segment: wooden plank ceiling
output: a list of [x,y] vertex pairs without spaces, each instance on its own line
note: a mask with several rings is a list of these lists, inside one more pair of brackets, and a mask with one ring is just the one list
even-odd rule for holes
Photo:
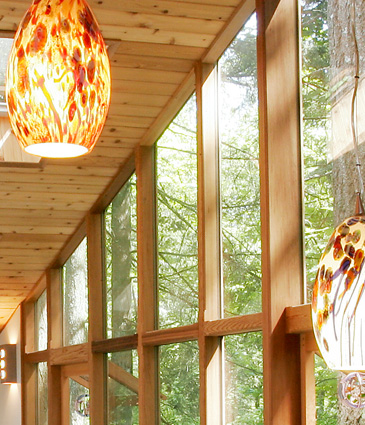
[[[223,37],[233,37],[229,30],[229,23],[235,21],[246,4],[237,0],[90,0],[89,3],[96,16],[109,47],[112,71],[112,98],[108,118],[102,134],[92,154],[78,159],[62,160],[43,160],[38,164],[19,166],[0,163],[0,330],[20,303],[29,293],[48,267],[53,264],[60,251],[83,221],[87,213],[110,184],[137,145],[152,144],[194,89],[193,69],[197,61],[216,49],[217,41]],[[0,32],[14,33],[30,2],[21,0],[0,0]]]

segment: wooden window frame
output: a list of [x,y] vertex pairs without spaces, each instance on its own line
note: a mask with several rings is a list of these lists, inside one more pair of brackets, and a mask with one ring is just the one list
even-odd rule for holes
[[[110,186],[99,198],[86,219],[22,306],[22,397],[23,425],[36,425],[35,386],[36,363],[48,362],[49,425],[65,425],[61,407],[63,367],[83,373],[86,363],[89,372],[91,403],[91,425],[106,423],[106,353],[138,348],[139,360],[139,424],[144,425],[157,425],[159,421],[159,383],[158,346],[194,340],[198,341],[200,357],[200,421],[202,425],[223,424],[223,373],[222,336],[262,331],[264,356],[264,424],[277,425],[315,425],[314,353],[318,350],[312,333],[309,305],[303,305],[304,282],[302,209],[301,144],[301,112],[299,60],[299,14],[297,0],[255,0],[248,0],[243,2],[225,29],[195,70],[195,82],[191,74],[171,106],[177,111],[182,99],[188,98],[195,86],[198,111],[198,227],[199,283],[199,314],[197,323],[170,329],[157,329],[157,247],[156,234],[155,133],[148,134]],[[222,300],[218,168],[217,60],[256,7],[258,23],[257,55],[258,61],[262,246],[262,276],[263,294],[262,313],[226,318],[222,318]],[[139,299],[137,335],[109,339],[105,338],[102,213],[134,171],[137,175],[138,261]],[[62,348],[62,322],[60,269],[84,236],[88,236],[89,298],[89,343]],[[48,349],[40,352],[34,351],[34,303],[47,286]],[[213,212],[208,205],[216,205]]]

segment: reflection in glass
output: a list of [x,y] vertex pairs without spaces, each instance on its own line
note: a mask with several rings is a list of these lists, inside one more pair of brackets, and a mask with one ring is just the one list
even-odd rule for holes
[[304,180],[305,226],[305,237],[307,296],[309,301],[317,270],[319,259],[333,230],[332,163],[328,163],[328,146],[330,139],[330,123],[329,116],[330,112],[329,87],[329,46],[327,8],[327,0],[301,0],[302,21],[301,25],[302,31],[302,86],[303,108],[303,140]]
[[1,103],[5,104],[5,86],[6,72],[8,60],[10,53],[11,48],[13,43],[13,39],[9,38],[0,38],[0,105]]
[[39,351],[46,350],[48,345],[47,338],[48,340],[47,331],[48,326],[47,317],[47,291],[45,290],[38,299],[35,305],[35,330],[36,336],[35,334],[36,350]]
[[63,314],[64,336],[64,346],[86,343],[88,339],[88,291],[87,268],[87,240],[85,237],[78,247],[66,262],[62,269],[63,275]]
[[48,367],[46,362],[38,363],[37,370],[37,425],[48,425]]
[[[84,416],[77,411],[80,410],[80,400],[87,400],[87,396],[89,396],[89,389],[83,385],[70,378],[69,381],[69,390],[70,394],[69,401],[69,409],[70,425],[90,425],[90,417]],[[82,407],[83,412],[87,413],[87,405]],[[83,377],[80,379],[84,379],[87,377]],[[86,380],[85,384],[86,386],[87,382]]]
[[256,45],[257,31],[255,14],[245,24],[219,61],[220,77],[219,117],[221,170],[221,220],[225,317],[261,311],[261,240],[260,207],[259,151],[258,128],[258,106]]
[[136,224],[137,219],[136,214],[136,179],[134,174],[122,188],[105,211],[104,217],[105,229],[105,240],[106,294],[107,305],[106,309],[107,323],[107,334],[108,338],[118,337],[136,333],[137,317],[138,294],[137,281],[137,247]]
[[157,176],[158,222],[159,314],[159,327],[171,327],[191,324],[197,321],[198,308],[197,227],[197,140],[196,101],[194,95],[185,105],[157,143]]
[[259,425],[263,424],[263,368],[262,345],[262,334],[254,332],[250,333],[237,335],[232,335],[224,337],[225,351],[225,425],[255,424]]
[[197,340],[188,342],[166,345],[160,347],[160,403],[161,423],[177,425],[195,425],[200,423],[199,408],[199,352]]
[[138,398],[138,356],[136,350],[109,354],[107,367],[108,371],[108,425],[138,425],[139,421]]

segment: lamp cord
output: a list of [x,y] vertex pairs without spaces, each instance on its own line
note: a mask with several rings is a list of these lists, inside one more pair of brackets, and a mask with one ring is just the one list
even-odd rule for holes
[[356,33],[356,0],[353,0],[352,5],[352,32],[354,45],[355,55],[355,74],[354,89],[351,104],[351,125],[353,140],[355,157],[357,174],[358,174],[358,179],[357,186],[355,183],[355,193],[362,194],[364,186],[363,180],[361,172],[361,166],[358,143],[357,128],[357,122],[356,118],[357,112],[357,97],[359,81],[360,64],[359,51]]

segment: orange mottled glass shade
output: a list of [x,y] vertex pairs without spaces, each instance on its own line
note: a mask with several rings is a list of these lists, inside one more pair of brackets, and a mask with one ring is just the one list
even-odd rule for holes
[[110,66],[105,44],[93,14],[84,0],[35,0],[24,17],[16,34],[8,62],[6,92],[9,115],[14,132],[24,150],[38,156],[57,157],[72,157],[82,155],[92,150],[103,128],[109,107],[110,97]]

